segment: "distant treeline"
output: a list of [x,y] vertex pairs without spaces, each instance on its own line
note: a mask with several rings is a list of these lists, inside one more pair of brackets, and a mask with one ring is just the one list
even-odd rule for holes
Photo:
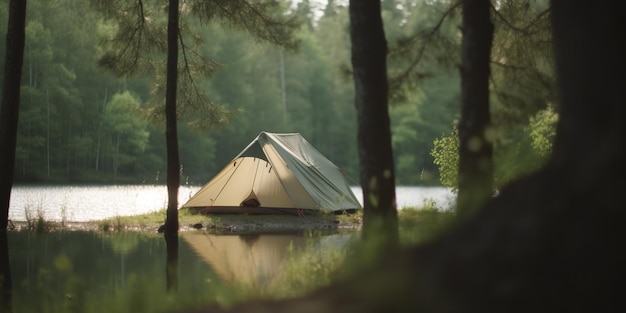
[[[164,127],[155,116],[160,108],[147,101],[153,96],[155,76],[117,77],[97,65],[103,49],[103,42],[116,28],[86,1],[51,0],[28,2],[28,10],[15,179],[20,182],[61,183],[156,183],[164,181],[166,163]],[[261,131],[280,132],[299,132],[346,173],[351,184],[358,185],[358,173],[353,82],[350,77],[350,51],[347,8],[330,1],[327,7],[317,8],[305,0],[295,7],[285,1],[285,14],[295,14],[303,22],[298,34],[301,41],[299,51],[293,52],[256,42],[246,35],[209,23],[200,27],[198,52],[221,65],[221,70],[201,85],[213,101],[236,113],[226,126],[209,131],[196,129],[185,123],[179,124],[182,183],[201,184],[211,178]],[[394,90],[391,112],[394,153],[398,184],[438,184],[438,172],[430,154],[434,139],[450,131],[457,115],[459,82],[456,69],[448,69],[435,58],[423,58],[424,79],[408,88]],[[403,10],[393,1],[383,1],[387,36],[391,40],[405,36],[420,27],[430,27],[439,19],[433,12],[438,4],[413,1],[423,9]],[[6,34],[7,5],[0,7],[0,34]],[[407,64],[390,62],[390,72],[400,72]],[[449,22],[439,32],[457,32],[456,24]],[[4,59],[4,39],[0,43],[0,58]]]

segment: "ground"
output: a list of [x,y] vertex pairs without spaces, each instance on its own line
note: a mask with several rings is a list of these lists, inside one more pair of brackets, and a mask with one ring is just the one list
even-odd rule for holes
[[[293,215],[270,215],[226,214],[208,215],[192,212],[185,209],[180,209],[179,214],[180,231],[186,231],[196,229],[203,229],[220,233],[263,231],[271,232],[276,231],[328,230],[343,228],[357,229],[361,227],[361,214],[355,214],[334,215],[328,214],[299,216]],[[35,219],[27,221],[11,221],[11,230],[52,231],[56,230],[105,231],[145,231],[156,232],[165,221],[165,210],[138,216],[121,216],[103,220],[82,222],[62,221],[48,221],[41,219]]]

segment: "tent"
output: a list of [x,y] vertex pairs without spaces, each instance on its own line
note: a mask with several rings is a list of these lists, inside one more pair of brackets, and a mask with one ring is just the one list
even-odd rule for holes
[[361,209],[361,206],[339,169],[311,145],[298,133],[290,133],[284,134],[261,132],[250,144],[181,207],[188,208],[201,208],[208,213],[281,213],[306,214],[320,211],[337,213]]

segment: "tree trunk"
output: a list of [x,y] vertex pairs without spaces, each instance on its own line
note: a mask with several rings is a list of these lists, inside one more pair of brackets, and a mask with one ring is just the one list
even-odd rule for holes
[[118,132],[117,131],[116,140],[114,152],[113,163],[113,171],[114,177],[117,177],[118,165],[119,156],[120,142],[120,133]]
[[10,198],[14,175],[17,132],[19,113],[20,96],[24,46],[25,40],[26,0],[10,0],[9,5],[9,11],[6,41],[6,50],[3,77],[2,96],[0,103],[0,307],[3,312],[12,312],[12,284],[9,257],[7,234]]
[[626,211],[623,197],[626,169],[626,85],[626,37],[621,31],[626,12],[621,1],[579,2],[551,1],[560,98],[560,116],[554,155],[544,168],[503,188],[499,196],[492,199],[481,209],[432,242],[387,254],[386,259],[359,275],[301,298],[280,301],[250,302],[231,308],[231,312],[533,312],[624,312],[626,307],[621,290],[626,280],[626,257],[622,251],[626,237]]
[[179,228],[178,217],[178,204],[177,199],[180,180],[180,166],[178,146],[177,127],[177,114],[176,105],[178,72],[177,68],[178,62],[178,34],[179,0],[170,0],[168,12],[168,45],[167,68],[166,99],[165,109],[166,117],[166,136],[167,158],[167,179],[168,199],[167,214],[165,226],[165,233],[177,233]]
[[282,115],[283,120],[283,124],[286,125],[288,124],[287,101],[286,87],[285,80],[285,67],[284,54],[283,49],[280,49],[279,53],[280,69],[280,77],[281,99],[282,109],[283,117]]
[[[624,34],[616,30],[622,27],[619,21],[626,16],[622,2],[607,0],[584,4],[566,4],[553,0],[553,21],[555,52],[558,71],[558,84],[562,106],[558,109],[560,121],[557,125],[557,134],[552,161],[557,164],[587,171],[585,175],[590,177],[595,176],[600,161],[610,154],[616,159],[624,157],[624,141],[618,139],[626,133],[625,113],[626,109],[626,64],[624,57],[626,51]],[[623,164],[618,169],[624,169]]]
[[179,227],[178,214],[178,192],[180,181],[180,166],[178,146],[177,125],[177,112],[176,105],[178,70],[178,38],[179,0],[170,0],[168,11],[168,46],[167,69],[166,102],[165,108],[166,116],[166,136],[167,158],[167,178],[168,202],[164,234],[167,248],[166,265],[166,285],[168,292],[176,292],[178,287],[177,263],[178,255],[178,231]]
[[108,99],[108,86],[106,86],[105,89],[104,94],[104,98],[103,102],[102,111],[99,118],[98,128],[97,135],[96,156],[95,161],[95,171],[98,172],[100,168],[99,164],[100,162],[101,139],[102,135],[102,131],[103,117]]
[[382,22],[380,0],[351,0],[349,5],[350,23],[350,33],[352,45],[352,58],[353,74],[355,85],[355,102],[358,124],[358,132],[357,136],[360,167],[360,184],[362,188],[364,201],[363,234],[365,238],[387,236],[393,241],[397,241],[397,216],[395,194],[395,179],[388,108],[388,87],[386,62],[387,46]]
[[488,135],[488,129],[490,125],[489,94],[490,57],[493,35],[493,25],[490,18],[490,0],[463,0],[462,29],[463,34],[460,72],[461,76],[461,116],[458,127],[459,135],[459,156],[457,212],[464,214],[473,212],[491,196],[493,185],[492,143]]
[[2,97],[0,105],[0,219],[0,231],[6,231],[8,223],[8,218],[10,198],[14,174],[15,158],[18,120],[19,114],[20,94],[25,36],[26,0],[11,0],[9,4],[9,16],[6,40],[6,51],[3,78],[4,85],[2,89]]

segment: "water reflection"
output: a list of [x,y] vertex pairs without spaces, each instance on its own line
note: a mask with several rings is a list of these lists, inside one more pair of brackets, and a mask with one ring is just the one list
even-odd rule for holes
[[164,234],[164,238],[166,243],[166,248],[167,252],[166,259],[166,266],[165,270],[166,276],[166,284],[168,292],[174,292],[178,290],[178,261],[179,241],[178,232],[167,232],[167,230]]
[[5,312],[12,312],[12,280],[10,268],[9,256],[8,239],[6,230],[0,230],[0,311]]
[[[165,294],[166,278],[162,270],[166,267],[166,244],[161,235],[155,234],[131,233],[57,232],[42,234],[23,232],[9,232],[10,263],[13,282],[13,307],[16,312],[45,312],[51,308],[63,306],[76,299],[95,296],[100,298],[108,296],[113,297],[136,291],[133,286],[148,286],[156,292]],[[206,290],[208,281],[218,283],[218,276],[194,252],[184,245],[180,245],[178,262],[181,267],[186,269],[185,273],[179,277],[179,291],[191,294],[197,294]]]
[[[140,293],[146,294],[145,302],[156,297],[167,298],[167,278],[163,270],[167,265],[167,245],[162,235],[130,232],[114,233],[84,232],[56,232],[41,234],[26,231],[8,232],[9,258],[13,280],[12,297],[13,312],[46,312],[58,308],[57,312],[82,311],[80,305],[89,305],[84,299],[108,299]],[[280,276],[292,252],[312,248],[326,249],[330,245],[344,244],[345,239],[355,234],[341,235],[309,236],[302,234],[214,235],[194,231],[180,233],[176,241],[178,248],[178,271],[176,279],[178,293],[190,298],[207,299],[238,283],[256,286],[267,286]],[[68,306],[80,306],[70,310]]]
[[314,240],[314,238],[308,238],[301,234],[260,234],[238,235],[218,235],[194,232],[180,234],[184,240],[206,263],[210,265],[222,280],[230,283],[261,287],[271,284],[273,280],[279,278],[290,252],[303,249],[307,244],[307,240]]

